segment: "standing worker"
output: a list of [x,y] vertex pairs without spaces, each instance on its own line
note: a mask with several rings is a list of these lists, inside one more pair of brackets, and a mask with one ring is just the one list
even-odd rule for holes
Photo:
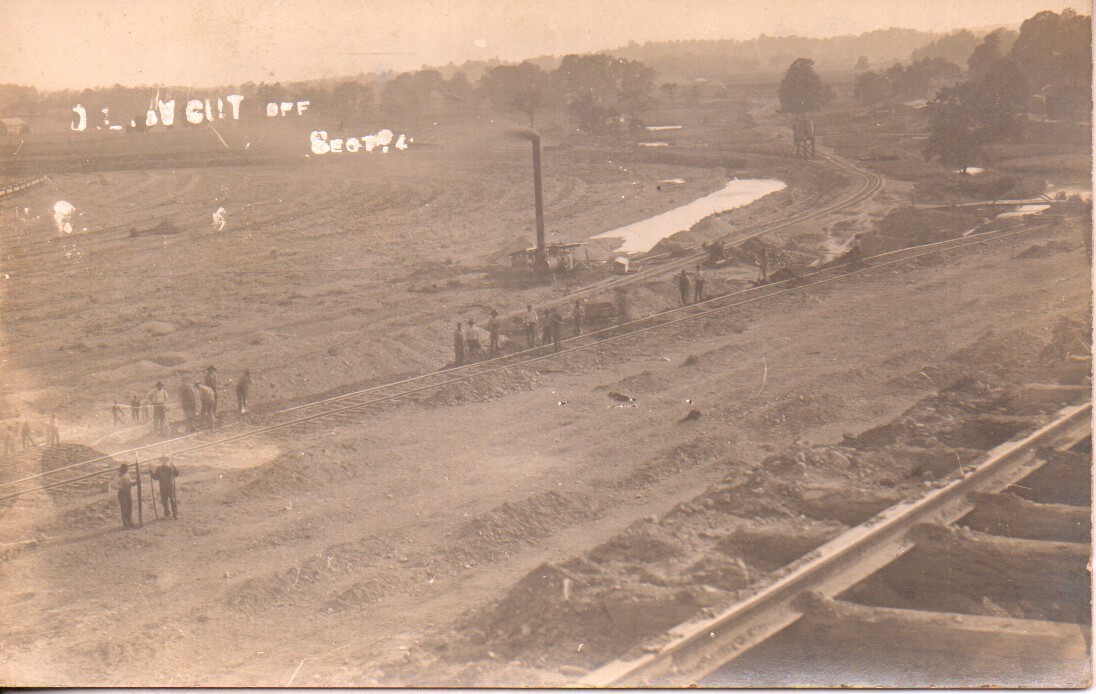
[[116,425],[120,424],[124,424],[124,413],[122,407],[118,405],[116,400],[113,404],[112,411],[113,423]]
[[128,464],[122,463],[119,468],[119,475],[113,482],[118,489],[117,495],[124,529],[135,529],[132,520],[132,507],[133,503],[131,489],[134,483],[128,476]]
[[461,324],[458,320],[453,336],[455,357],[455,366],[463,366],[465,358],[465,340]]
[[537,344],[537,325],[540,321],[540,318],[535,311],[532,304],[525,304],[525,314],[522,318],[522,323],[525,327],[525,342],[531,351]]
[[164,511],[165,518],[169,517],[173,520],[177,520],[177,507],[175,491],[175,478],[179,476],[178,470],[174,464],[169,462],[168,456],[162,456],[159,460],[159,464],[151,473],[151,478],[159,483],[159,493]]
[[25,452],[30,446],[37,447],[37,444],[33,437],[29,421],[24,421],[21,430],[21,438],[22,448]]
[[51,412],[51,417],[48,425],[47,432],[48,441],[47,445],[50,447],[60,447],[59,428],[57,422],[56,415]]
[[5,425],[1,434],[3,439],[4,453],[5,456],[15,452],[15,443],[12,429]]
[[219,397],[218,388],[218,384],[215,367],[211,365],[207,367],[203,382],[204,385],[210,388],[213,394],[213,415],[216,419]]
[[216,401],[214,392],[209,386],[195,381],[195,387],[198,391],[201,408],[199,418],[199,426],[214,427],[216,424]]
[[186,423],[187,431],[192,432],[196,430],[196,416],[198,412],[198,395],[195,389],[191,385],[186,382],[185,377],[181,383],[178,391],[180,403]]
[[475,360],[479,356],[481,349],[479,330],[475,324],[474,319],[468,318],[468,325],[465,336],[467,351],[467,355],[470,362]]
[[537,313],[528,303],[526,311],[523,315],[523,323],[525,330],[527,343],[527,347],[531,349],[536,346],[536,339],[537,327],[539,320]]
[[155,385],[154,389],[147,398],[152,405],[153,409],[153,428],[155,433],[165,433],[167,428],[166,425],[166,412],[168,396],[166,391],[162,382],[158,381]]
[[239,414],[243,414],[247,413],[248,395],[251,382],[251,377],[249,369],[245,369],[237,383],[236,388],[236,394]]
[[131,410],[131,414],[134,422],[140,421],[141,406],[141,402],[139,397],[135,396],[131,396],[130,406]]
[[500,323],[497,310],[492,309],[491,313],[486,325],[489,332],[489,347],[491,354],[496,354],[499,350]]
[[862,239],[861,234],[855,234],[851,247],[848,253],[848,258],[850,263],[857,263],[861,261],[862,257]]
[[575,337],[581,336],[583,333],[583,322],[585,315],[585,309],[580,300],[575,300],[572,312],[572,319]]
[[694,303],[698,303],[704,301],[704,292],[705,278],[699,263],[696,267],[694,279]]
[[561,351],[561,346],[563,318],[561,313],[557,310],[553,310],[550,317],[549,323],[551,338],[553,343],[554,349],[557,353]]
[[555,310],[551,310],[546,313],[542,331],[540,344],[543,346],[547,346],[552,338],[552,333],[553,317],[555,314]]
[[677,277],[677,280],[681,303],[683,306],[688,304],[690,287],[690,284],[687,271],[683,268]]

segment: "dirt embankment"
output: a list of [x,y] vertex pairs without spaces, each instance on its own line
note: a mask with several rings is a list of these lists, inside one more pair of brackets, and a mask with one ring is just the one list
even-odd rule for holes
[[[537,369],[460,385],[335,424],[305,441],[283,436],[209,453],[180,479],[180,519],[122,533],[110,495],[56,497],[87,517],[58,514],[29,523],[49,538],[3,563],[0,609],[13,617],[0,632],[8,674],[28,682],[110,684],[522,684],[557,681],[642,644],[651,629],[718,606],[891,500],[932,486],[970,461],[970,456],[1042,409],[1009,401],[1012,384],[1057,377],[1040,354],[1059,316],[1076,310],[1091,294],[1077,237],[1047,256],[1047,232],[1029,258],[987,246],[714,315],[561,358]],[[429,170],[380,163],[374,168],[332,167],[325,179],[282,170],[252,171],[245,181],[219,170],[61,177],[91,217],[111,220],[102,236],[72,238],[63,249],[25,236],[13,251],[28,282],[2,286],[12,317],[2,336],[12,356],[7,392],[33,404],[70,399],[72,416],[83,415],[101,394],[139,387],[167,373],[179,378],[214,361],[230,378],[244,364],[256,371],[255,402],[283,402],[445,364],[453,318],[565,296],[571,286],[510,286],[485,267],[485,259],[532,229],[524,147],[520,157],[440,157]],[[682,175],[693,198],[717,178],[711,170],[674,167],[574,159],[560,149],[545,156],[569,173],[545,178],[550,216],[567,239],[654,214],[688,196],[649,187],[664,176]],[[624,308],[639,315],[677,304],[673,283],[657,280],[629,288]],[[179,215],[184,233],[132,239],[127,227]],[[207,227],[210,201],[224,202],[242,228],[215,235]],[[756,276],[740,267],[710,273],[712,292],[743,287]],[[782,250],[807,252],[823,231],[815,226],[780,235]],[[1049,350],[1063,360],[1084,326],[1071,326]],[[713,132],[733,136],[734,120],[713,112]],[[100,278],[94,296],[69,288],[93,275]],[[932,390],[924,411],[910,407]],[[52,205],[56,187],[38,199]]]
[[[148,523],[140,532],[121,532],[110,494],[56,499],[87,517],[56,515],[32,525],[47,538],[3,563],[3,578],[14,586],[35,586],[0,596],[14,621],[1,633],[12,673],[34,680],[47,653],[57,682],[243,683],[285,684],[302,661],[296,684],[555,684],[642,644],[650,629],[720,606],[892,499],[919,492],[971,463],[969,456],[1043,411],[1037,402],[1012,403],[1011,384],[1058,378],[1051,364],[1081,354],[1086,325],[1056,323],[1089,298],[1079,239],[1043,232],[1031,245],[1064,240],[1069,249],[1051,256],[1013,259],[1007,246],[979,246],[927,265],[897,268],[697,320],[567,356],[512,378],[468,382],[431,402],[397,404],[318,433],[308,441],[275,438],[236,450],[213,450],[180,478],[180,521]],[[673,285],[656,283],[631,294],[640,309],[674,302]],[[917,408],[929,390],[941,392]]]
[[[1086,372],[1064,357],[1079,334],[1090,330],[1090,323],[1061,320],[1050,341],[1035,345],[1028,336],[986,334],[982,340],[950,357],[925,376],[951,385],[922,400],[893,421],[827,445],[801,440],[745,471],[733,460],[725,466],[736,470],[702,494],[661,516],[643,519],[603,544],[567,561],[542,564],[521,579],[502,599],[484,609],[469,612],[453,625],[453,635],[427,645],[438,667],[457,666],[457,682],[481,682],[489,671],[504,685],[508,672],[519,681],[533,668],[546,684],[560,684],[611,659],[632,654],[670,627],[727,605],[774,581],[817,547],[895,503],[968,474],[986,450],[1031,430],[1064,403],[1061,399],[1036,399],[1018,386],[1030,377],[1067,384],[1091,382]],[[508,517],[507,528],[522,529],[523,523]],[[540,517],[538,509],[532,508],[521,517]],[[555,680],[546,670],[563,675]],[[629,385],[643,389],[635,379]]]

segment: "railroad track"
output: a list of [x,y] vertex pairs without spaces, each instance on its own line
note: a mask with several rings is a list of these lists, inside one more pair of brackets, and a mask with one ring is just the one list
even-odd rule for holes
[[638,658],[614,661],[589,674],[579,684],[593,687],[700,686],[761,687],[845,686],[956,687],[1084,687],[1091,671],[1090,557],[1092,401],[1061,410],[1051,422],[1028,436],[998,445],[951,483],[914,501],[893,506],[784,568],[775,580],[715,616],[683,624],[663,636],[660,644]]
[[[804,212],[803,209],[819,202],[819,194],[812,195],[776,212],[754,221],[721,238],[732,243],[739,243],[753,237],[835,212],[864,200],[882,188],[883,178],[877,174],[858,167],[838,157],[823,155],[820,159],[807,164],[805,169],[799,161],[795,169],[817,178],[819,169],[842,172],[853,176],[858,182],[857,187],[849,194]],[[79,242],[85,250],[95,250],[129,236],[128,231],[133,224],[123,224],[94,234],[65,237],[52,236],[29,240],[21,239],[20,252],[13,254],[5,260],[5,266],[15,260],[26,263],[50,253],[57,242]],[[776,161],[788,168],[788,157],[770,154],[733,152],[735,156]],[[590,292],[636,281],[635,276],[624,276],[591,285]],[[673,258],[673,268],[684,266],[700,255],[700,244],[685,250],[695,251],[687,256]],[[666,266],[663,258],[653,258],[641,262],[655,262],[661,271]],[[194,224],[181,227],[181,231],[205,226]],[[251,226],[261,226],[264,220],[257,220]],[[146,225],[150,223],[146,220],[137,225]],[[356,271],[354,267],[346,271]],[[300,215],[289,220],[299,219]]]
[[[856,188],[850,193],[828,203],[804,211],[800,210],[815,204],[818,200],[817,193],[762,218],[740,227],[714,240],[737,246],[748,240],[804,222],[824,217],[865,201],[881,190],[884,184],[884,178],[874,172],[858,167],[835,155],[821,155],[824,162],[814,161],[809,165],[852,175],[858,182]],[[672,257],[658,256],[640,259],[635,264],[645,268],[641,272],[607,279],[571,293],[559,300],[546,302],[541,306],[552,307],[633,283],[649,281],[653,277],[670,274],[684,268],[690,268],[706,256],[701,244],[697,244]],[[735,152],[738,156],[784,161],[788,158],[776,155]]]
[[[735,245],[755,237],[798,223],[833,213],[871,197],[883,187],[883,177],[855,166],[841,159],[823,155],[827,162],[821,166],[851,174],[859,179],[859,184],[852,193],[803,213],[800,208],[815,204],[818,200],[817,194],[741,227],[721,239]],[[657,267],[641,273],[609,279],[568,295],[556,302],[547,302],[543,307],[571,301],[582,296],[600,293],[635,282],[646,281],[692,265],[702,253],[700,244],[689,248],[693,253],[671,259],[655,259]],[[353,409],[378,402],[355,403],[358,393],[376,393],[383,389],[391,390],[396,386],[411,382],[423,387],[414,393],[450,383],[436,373],[405,381],[292,408],[285,411],[324,408],[334,403],[344,403]],[[170,442],[125,450],[113,455],[134,454],[172,455],[183,456],[205,449],[205,444],[198,444],[193,440],[202,436],[174,439],[188,443],[180,448]],[[23,495],[18,486],[23,480],[0,483],[0,502]],[[334,412],[318,412],[332,421],[345,423],[351,416],[348,409]],[[60,472],[100,463],[107,464],[114,456],[104,456],[96,461],[87,461],[59,468]],[[29,460],[36,452],[30,451],[0,460],[9,463]],[[749,152],[745,156],[785,162],[787,157]],[[37,479],[58,474],[57,470],[24,479]],[[393,397],[402,397],[411,393],[398,390]],[[498,358],[487,363],[502,367]],[[598,331],[594,339],[602,339],[604,331]],[[430,384],[427,380],[441,380],[440,384]],[[647,318],[629,324],[643,323]],[[503,362],[514,357],[502,357]],[[234,425],[230,429],[234,430],[241,427]],[[101,433],[111,433],[105,428]],[[264,426],[263,431],[273,430]]]
[[40,175],[39,176],[6,186],[0,189],[0,198],[8,197],[33,187],[47,180],[47,176]]
[[[823,155],[822,160],[809,163],[804,170],[801,161],[789,162],[787,157],[771,154],[734,152],[735,156],[743,156],[779,162],[784,168],[794,168],[818,179],[822,171],[839,171],[854,177],[859,182],[853,191],[825,204],[818,205],[821,195],[817,193],[739,228],[719,239],[733,245],[738,245],[751,238],[834,213],[868,199],[882,188],[884,180],[880,175],[856,166],[836,156]],[[642,261],[650,265],[643,272],[607,279],[555,300],[538,304],[538,308],[554,307],[584,297],[598,294],[634,283],[643,282],[695,265],[704,255],[699,244],[685,250],[692,251],[672,258],[652,258]],[[65,240],[52,237],[30,242],[17,258],[25,262],[45,254],[53,243]],[[90,249],[119,240],[115,235],[95,235],[94,237],[80,236],[78,242]],[[34,277],[33,273],[22,277],[28,279]],[[120,232],[121,227],[110,231]]]
[[365,411],[451,386],[505,372],[531,368],[573,353],[600,349],[616,342],[710,317],[755,303],[892,267],[936,254],[1018,237],[1079,219],[1079,217],[1047,224],[987,232],[962,238],[894,251],[865,259],[862,265],[828,267],[797,278],[723,294],[699,303],[672,309],[563,341],[563,349],[557,354],[548,346],[508,354],[464,366],[426,374],[264,414],[261,423],[238,422],[221,428],[178,437],[60,466],[55,469],[0,483],[0,504],[111,473],[119,458],[124,460],[137,455],[146,460],[164,455],[171,456],[179,462],[202,464],[204,456],[213,449],[260,438],[276,436],[301,439],[329,429],[333,425],[356,423]]

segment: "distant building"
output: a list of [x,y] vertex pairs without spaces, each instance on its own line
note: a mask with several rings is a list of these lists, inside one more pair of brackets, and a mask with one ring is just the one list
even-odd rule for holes
[[694,100],[714,100],[727,98],[729,94],[726,86],[721,82],[704,78],[695,78],[689,89]]
[[15,117],[4,117],[0,119],[0,134],[7,135],[18,135],[30,133],[30,127],[28,123],[21,118]]

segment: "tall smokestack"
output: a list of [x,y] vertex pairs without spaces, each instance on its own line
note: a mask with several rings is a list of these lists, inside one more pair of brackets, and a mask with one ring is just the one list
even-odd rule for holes
[[536,253],[534,263],[534,270],[538,272],[546,272],[548,268],[546,254],[546,249],[542,192],[541,159],[540,135],[534,132],[529,135],[532,145],[536,231]]
[[543,208],[541,167],[541,139],[538,132],[530,128],[516,127],[509,131],[511,135],[530,141],[532,145],[534,184],[534,192],[536,227],[536,250],[534,260],[534,271],[539,274],[547,274],[550,268],[547,260]]

